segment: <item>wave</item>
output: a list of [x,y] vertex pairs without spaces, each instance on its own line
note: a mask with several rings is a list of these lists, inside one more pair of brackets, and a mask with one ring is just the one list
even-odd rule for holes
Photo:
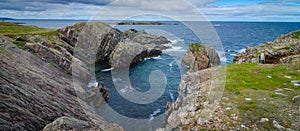
[[225,57],[220,57],[221,64],[222,63],[226,63],[227,62],[227,58]]
[[176,46],[171,46],[171,48],[169,49],[164,50],[167,52],[180,51],[180,52],[185,51],[183,48],[184,47]]
[[172,43],[170,44],[175,44],[179,42],[184,42],[184,39],[176,39],[172,40],[170,39],[168,40]]
[[144,60],[148,60],[152,59],[157,60],[158,59],[162,59],[161,56],[156,56],[158,57],[154,57],[144,58]]
[[152,121],[157,114],[161,112],[161,111],[162,110],[158,109],[156,110],[151,114],[150,115],[149,121]]
[[241,49],[237,52],[240,53],[245,52],[247,50],[244,48],[242,49]]
[[97,87],[98,86],[98,82],[95,80],[91,80],[93,81],[90,81],[87,85],[88,88]]
[[169,92],[172,102],[175,102],[174,96],[171,92],[170,90]]
[[125,86],[125,88],[121,89],[120,92],[124,93],[128,93],[126,92],[131,91],[135,89],[130,85],[129,86]]
[[107,68],[109,69],[104,69],[100,71],[102,72],[107,72],[113,70],[113,68]]

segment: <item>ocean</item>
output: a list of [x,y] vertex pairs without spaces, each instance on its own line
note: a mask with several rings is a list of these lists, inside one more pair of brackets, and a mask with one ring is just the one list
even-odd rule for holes
[[[94,109],[100,114],[109,121],[121,124],[123,126],[127,129],[134,130],[128,123],[130,122],[124,122],[123,118],[119,118],[119,115],[132,119],[145,119],[150,122],[156,117],[164,113],[167,102],[174,102],[178,95],[177,89],[181,79],[181,76],[187,71],[180,63],[183,55],[186,51],[187,47],[190,42],[196,42],[201,43],[201,40],[187,27],[177,22],[169,22],[164,25],[112,25],[122,31],[130,29],[145,30],[151,33],[165,34],[166,36],[171,42],[172,49],[165,50],[161,56],[149,59],[145,59],[142,63],[136,65],[129,69],[129,78],[131,85],[124,85],[123,89],[118,90],[114,87],[115,82],[123,83],[121,79],[112,78],[110,67],[107,63],[97,63],[95,67],[96,79],[92,80],[90,84],[94,84],[98,82],[103,83],[106,87],[109,93],[108,105],[100,109]],[[300,23],[264,22],[211,22],[221,41],[224,51],[224,58],[222,58],[223,64],[228,64],[232,63],[234,54],[244,50],[246,46],[252,47],[265,42],[272,41],[281,34],[283,34],[300,29]],[[163,79],[165,79],[165,89],[161,96],[151,103],[145,104],[140,104],[127,100],[120,95],[118,91],[125,93],[130,93],[133,88],[141,92],[147,92],[151,87],[149,80],[151,73],[155,71],[161,71],[164,75]],[[46,28],[58,28],[80,22],[75,20],[61,21],[46,21],[25,20],[16,22],[21,22],[27,25],[33,25]],[[151,129],[160,126],[158,121],[158,124],[149,124]],[[148,127],[141,127],[140,129],[148,129]],[[116,122],[115,119],[119,119],[121,121]],[[110,112],[111,108],[115,113]],[[200,23],[194,22],[195,25]]]

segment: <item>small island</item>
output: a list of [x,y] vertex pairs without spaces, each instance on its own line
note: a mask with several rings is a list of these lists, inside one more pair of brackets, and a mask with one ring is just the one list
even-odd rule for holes
[[165,23],[153,21],[123,21],[125,22],[121,22],[115,23],[118,25],[164,25]]

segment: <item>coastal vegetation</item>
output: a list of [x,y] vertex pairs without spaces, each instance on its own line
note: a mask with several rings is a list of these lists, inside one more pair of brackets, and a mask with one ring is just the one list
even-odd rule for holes
[[[299,108],[300,103],[293,101],[293,97],[299,95],[300,91],[300,87],[291,82],[300,80],[300,66],[297,64],[268,64],[246,63],[242,64],[231,64],[227,66],[227,77],[222,102],[222,108],[227,110],[225,112],[227,116],[224,118],[229,120],[226,121],[235,126],[239,126],[243,125],[249,129],[253,129],[257,128],[260,130],[274,130],[278,129],[274,125],[273,121],[279,122],[281,126],[288,128],[292,127],[295,128],[297,122],[300,122],[296,119],[299,117]],[[268,121],[262,121],[260,120],[267,117]]]
[[[298,61],[294,61],[294,63],[284,64],[271,64],[249,63],[231,64],[227,65],[225,89],[220,105],[225,114],[219,118],[226,124],[230,125],[233,129],[254,130],[275,130],[279,128],[275,126],[278,124],[286,129],[296,129],[300,122],[299,119],[300,105],[299,98],[293,99],[300,94],[300,88],[299,84],[300,80],[300,67]],[[59,37],[59,33],[69,33],[71,29],[66,28],[64,32],[57,30],[40,28],[33,26],[24,26],[19,23],[0,22],[0,34],[10,37],[13,41],[12,43],[16,45],[21,49],[25,49],[26,43],[33,42],[28,38],[34,35],[39,35],[51,42],[50,44],[47,43],[42,46],[52,45],[47,48],[47,54],[41,54],[44,52],[39,52],[41,56],[47,56],[49,60],[48,61],[59,64],[62,62],[55,61],[56,55],[61,55],[62,59],[70,58],[67,61],[71,61],[72,56],[71,56],[73,47],[62,41]],[[206,52],[202,53],[205,46],[200,45],[196,43],[191,43],[190,47],[192,54],[197,58],[201,58]],[[219,59],[206,58],[208,64],[203,66],[200,64],[193,64],[199,66],[197,69],[203,69],[200,67],[209,67],[210,63],[219,63]],[[129,36],[151,36],[155,40],[158,38],[142,32],[133,32],[129,32]],[[275,50],[283,50],[287,52],[291,49],[294,49],[294,44],[289,44],[291,45],[280,46]],[[265,49],[262,47],[267,47],[270,49],[270,44],[266,44],[258,48],[258,49],[262,48],[264,49],[252,51],[255,55],[259,56]],[[64,51],[61,53],[57,52],[52,44],[64,45],[60,49]],[[300,38],[300,31],[298,31],[293,33],[293,40]],[[35,63],[35,61],[41,62],[41,60],[33,59],[37,57],[27,58],[31,61],[23,63]],[[80,23],[75,25],[72,31],[77,29],[85,23]],[[70,65],[60,65],[66,72]],[[52,60],[48,53],[53,51],[53,58]],[[40,44],[28,44],[28,47],[32,46]],[[72,97],[67,92],[66,94],[67,98]],[[50,121],[50,119],[42,122],[44,124]],[[70,56],[64,56],[60,54],[70,54]],[[64,76],[66,80],[68,80],[70,76]],[[13,59],[7,58],[8,63]],[[19,78],[24,78],[22,73]],[[4,57],[11,57],[6,55],[1,55]],[[64,84],[58,87],[64,88]],[[131,43],[132,49],[135,46]],[[35,68],[40,68],[37,64]],[[46,89],[45,94],[49,93]],[[62,89],[58,88],[56,89],[60,91]],[[117,36],[116,41],[120,38]],[[115,51],[112,53],[120,53]],[[2,51],[5,48],[1,47]],[[66,52],[63,48],[66,48]],[[241,58],[244,58],[244,54]],[[38,127],[40,130],[42,127]],[[18,89],[17,85],[15,88]],[[22,57],[22,55],[17,56]],[[50,82],[47,86],[51,84]]]

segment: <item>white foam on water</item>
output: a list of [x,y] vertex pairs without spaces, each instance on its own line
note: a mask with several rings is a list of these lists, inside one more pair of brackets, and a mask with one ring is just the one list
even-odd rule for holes
[[215,28],[216,27],[222,26],[219,24],[214,24]]
[[230,56],[235,56],[237,54],[230,54]]
[[225,57],[221,57],[220,59],[221,63],[226,63],[227,62],[227,58]]
[[97,87],[98,86],[98,82],[95,80],[93,80],[89,82],[87,86],[89,88],[93,87]]
[[162,110],[158,109],[156,110],[151,114],[150,115],[149,121],[152,121],[157,114],[161,112],[161,111]]
[[102,72],[107,72],[113,70],[113,68],[107,68],[109,69],[104,69],[100,71]]
[[245,52],[247,50],[244,48],[242,49],[241,49],[237,52],[240,53]]
[[172,100],[172,102],[176,102],[175,101],[173,94],[172,95],[171,91],[169,91],[170,96]]
[[173,62],[169,63],[169,66],[172,67],[174,62],[176,61],[171,61]]
[[145,58],[143,59],[145,60],[156,59],[154,60],[162,59],[161,56],[159,56],[155,57]]
[[173,40],[169,39],[169,41],[173,44],[175,44],[179,42],[184,42],[184,39],[175,39]]
[[179,52],[186,51],[182,48],[184,47],[177,46],[173,46],[169,49],[164,50],[167,52],[170,52],[181,51]]

